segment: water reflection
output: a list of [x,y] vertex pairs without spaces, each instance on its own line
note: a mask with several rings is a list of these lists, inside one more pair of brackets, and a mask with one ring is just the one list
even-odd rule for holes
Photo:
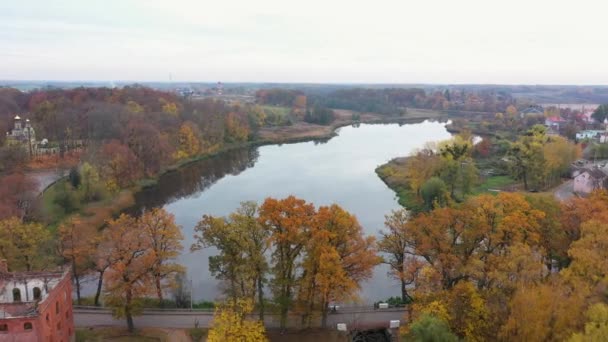
[[[203,215],[226,216],[236,209],[242,201],[255,201],[260,204],[267,197],[283,198],[292,195],[313,203],[318,206],[336,203],[357,216],[367,235],[377,236],[384,225],[384,216],[399,207],[395,194],[375,174],[375,168],[393,158],[405,155],[431,141],[447,139],[451,136],[445,128],[445,123],[425,121],[421,123],[377,125],[362,124],[358,127],[349,126],[341,128],[338,136],[325,141],[263,146],[235,150],[194,163],[161,177],[157,186],[146,189],[136,195],[137,205],[133,210],[161,206],[175,215],[177,224],[182,225],[184,252],[178,261],[188,268],[188,277],[194,284],[194,300],[212,300],[220,294],[218,283],[209,273],[208,257],[217,253],[211,248],[192,253],[188,250],[193,241],[193,228]],[[399,294],[399,283],[388,278],[386,265],[380,265],[374,270],[374,278],[362,285],[361,298],[367,303]]]
[[128,211],[134,213],[138,213],[147,208],[161,207],[174,202],[182,198],[194,195],[205,190],[227,175],[231,175],[236,176],[248,168],[253,167],[259,156],[258,147],[247,147],[228,151],[206,159],[192,163],[181,168],[163,175],[155,186],[145,188],[135,195],[136,205]]

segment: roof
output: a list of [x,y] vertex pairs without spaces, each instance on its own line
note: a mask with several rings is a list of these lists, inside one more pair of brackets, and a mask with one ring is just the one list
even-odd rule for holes
[[591,169],[585,169],[576,177],[578,177],[583,174],[588,173],[592,178],[597,179],[603,179],[607,177],[608,177],[602,170],[595,168]]
[[553,122],[564,122],[566,121],[562,118],[558,116],[554,116],[547,118],[548,121]]
[[14,119],[16,120],[20,120],[21,118],[20,119],[19,115],[16,115]]
[[544,113],[544,111],[542,107],[536,106],[531,106],[527,108],[526,108],[521,111],[521,113],[525,114],[538,113]]

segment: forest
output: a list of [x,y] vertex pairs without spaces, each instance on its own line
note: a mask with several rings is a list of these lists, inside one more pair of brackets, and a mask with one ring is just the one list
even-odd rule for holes
[[[260,322],[268,312],[279,315],[282,328],[295,316],[301,327],[326,326],[330,303],[357,301],[361,284],[370,277],[375,267],[383,262],[390,267],[390,280],[400,283],[400,304],[407,304],[401,332],[405,340],[426,341],[429,335],[442,336],[442,340],[503,341],[571,341],[602,340],[608,333],[608,307],[606,303],[608,194],[603,191],[561,202],[543,193],[521,192],[490,193],[477,191],[482,168],[491,164],[523,184],[523,190],[542,190],[557,184],[569,166],[580,154],[579,146],[562,137],[551,135],[533,120],[515,125],[511,98],[496,94],[435,92],[431,94],[419,89],[341,89],[313,94],[287,89],[264,89],[257,91],[255,103],[230,102],[214,98],[194,99],[140,86],[128,86],[119,89],[101,88],[50,89],[29,92],[0,88],[0,126],[9,131],[15,113],[28,113],[39,137],[46,138],[60,150],[55,157],[35,156],[0,137],[0,231],[0,257],[8,260],[11,271],[51,269],[59,264],[71,264],[77,303],[111,306],[116,317],[124,318],[130,330],[135,329],[134,317],[146,306],[185,306],[184,269],[176,260],[186,247],[192,251],[213,247],[217,251],[209,260],[210,273],[220,281],[225,301],[215,303],[217,323],[209,333],[210,341],[245,334],[263,340],[264,328]],[[265,127],[290,124],[276,118],[287,114],[292,119],[325,126],[333,121],[333,107],[394,114],[409,107],[473,111],[505,111],[488,122],[506,131],[506,136],[485,137],[479,142],[466,130],[444,142],[428,145],[409,156],[403,169],[407,190],[413,201],[407,208],[387,213],[385,226],[376,237],[366,235],[356,216],[336,204],[318,206],[295,197],[267,198],[261,203],[245,202],[227,217],[212,217],[201,211],[192,246],[183,246],[184,237],[172,214],[158,208],[137,215],[123,212],[133,201],[132,194],[168,170],[205,155],[256,142],[258,132]],[[37,185],[26,174],[37,165],[66,168],[69,173],[41,197],[37,193]],[[81,281],[88,276],[97,280],[94,298],[81,297]]]

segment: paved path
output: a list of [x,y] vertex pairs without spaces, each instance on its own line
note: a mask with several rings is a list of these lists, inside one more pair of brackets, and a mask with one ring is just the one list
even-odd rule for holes
[[573,187],[574,183],[574,181],[573,180],[569,180],[558,186],[554,191],[554,195],[556,199],[562,202],[567,200],[575,196]]
[[36,191],[39,195],[47,189],[47,188],[58,180],[64,177],[68,174],[68,170],[63,170],[57,169],[59,170],[40,170],[27,172],[26,175],[35,181],[37,187]]
[[[173,328],[192,328],[198,323],[198,327],[209,327],[213,316],[213,312],[193,311],[156,310],[152,311],[147,310],[143,315],[134,318],[135,326],[140,327]],[[335,326],[339,323],[346,323],[348,328],[357,327],[371,327],[388,326],[390,320],[397,320],[404,321],[405,309],[379,309],[375,310],[371,309],[345,309],[328,316],[328,326]],[[74,319],[76,327],[115,326],[127,327],[124,319],[117,320],[113,318],[110,311],[105,309],[86,309],[74,308]],[[265,324],[268,328],[279,328],[279,315],[266,315]],[[296,326],[300,321],[300,316],[290,316],[290,324]]]

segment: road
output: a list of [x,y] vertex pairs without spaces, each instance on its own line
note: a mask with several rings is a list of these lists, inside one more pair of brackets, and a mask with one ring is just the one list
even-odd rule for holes
[[562,202],[567,200],[575,196],[573,186],[574,186],[574,182],[573,180],[569,180],[558,186],[554,191],[554,195],[556,199]]
[[[213,313],[208,311],[168,310],[146,310],[143,315],[134,318],[135,326],[140,327],[173,328],[191,328],[198,324],[199,327],[209,327],[213,317]],[[335,326],[339,323],[346,323],[348,328],[359,327],[373,327],[388,326],[389,320],[399,320],[403,322],[405,313],[404,309],[345,309],[328,316],[328,326]],[[124,319],[117,320],[113,318],[110,311],[106,309],[92,309],[74,308],[74,319],[76,327],[113,326],[127,327]],[[269,328],[279,328],[279,315],[265,315],[265,325]],[[299,327],[300,316],[291,316],[289,320],[289,327]]]
[[57,170],[39,170],[28,172],[27,176],[34,180],[36,183],[36,193],[40,194],[45,191],[48,187],[58,180],[66,176],[68,171],[59,169]]

